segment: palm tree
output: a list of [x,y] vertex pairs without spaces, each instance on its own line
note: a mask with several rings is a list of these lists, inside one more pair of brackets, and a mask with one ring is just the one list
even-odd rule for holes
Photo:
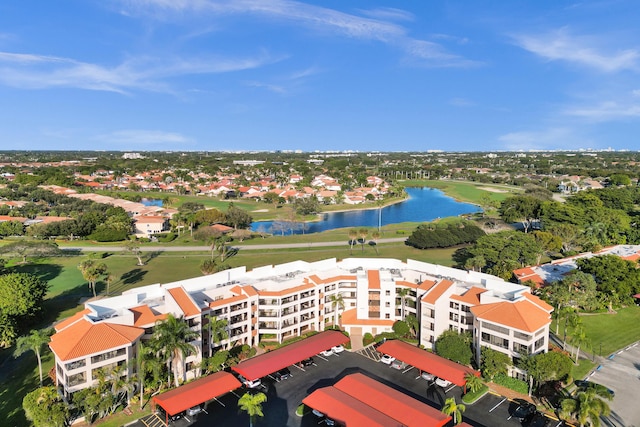
[[96,263],[93,259],[88,259],[81,262],[78,267],[82,274],[84,279],[88,282],[90,288],[93,292],[94,298],[97,296],[96,291],[96,283],[101,276],[107,273],[107,268],[106,264],[102,263]]
[[162,364],[160,360],[156,358],[153,349],[141,341],[138,344],[138,349],[136,357],[136,362],[137,378],[139,383],[140,399],[140,409],[143,409],[144,403],[144,388],[148,373],[152,374],[154,383],[157,384],[161,383],[160,379],[162,368]]
[[373,231],[371,236],[374,243],[374,247],[377,255],[379,254],[377,244],[377,242],[380,237],[380,232],[378,231]]
[[579,355],[581,345],[586,347],[590,346],[591,340],[587,337],[586,333],[581,325],[577,326],[572,334],[572,338],[571,340],[574,345],[577,346],[576,350],[575,363],[577,366]]
[[110,291],[110,285],[114,282],[116,278],[115,275],[108,273],[105,279],[106,286],[107,284],[106,291],[106,295],[108,298]]
[[151,342],[157,356],[164,359],[169,373],[169,385],[171,372],[173,370],[175,386],[179,386],[180,367],[184,368],[184,358],[196,351],[196,347],[189,342],[196,339],[199,335],[197,332],[189,328],[188,324],[184,321],[182,317],[178,318],[169,313],[166,320],[156,323]]
[[360,239],[362,247],[362,252],[364,252],[364,245],[369,232],[368,229],[364,228],[362,228],[358,230],[358,234],[360,237]]
[[41,356],[41,350],[43,345],[44,345],[50,342],[51,329],[42,330],[31,330],[29,335],[24,336],[17,339],[16,346],[14,353],[14,357],[17,357],[28,351],[33,351],[35,354],[38,362],[40,386],[43,384],[43,376]]
[[579,392],[574,396],[561,401],[560,416],[565,419],[571,416],[575,416],[580,426],[584,426],[588,420],[591,427],[600,427],[600,417],[609,415],[611,411],[609,405],[601,398],[612,399],[611,394],[602,386],[591,385],[584,390]]
[[469,372],[464,375],[465,385],[465,389],[468,388],[469,392],[473,393],[477,392],[481,389],[484,384],[483,380],[479,377],[470,372]]
[[336,293],[338,294],[331,295],[330,300],[332,306],[334,310],[334,327],[337,327],[338,325],[339,310],[344,310],[345,307],[343,295],[340,293]]
[[459,425],[462,421],[462,414],[466,409],[465,405],[461,404],[457,404],[455,398],[451,397],[446,399],[443,407],[441,411],[445,414],[453,417],[454,425]]
[[400,288],[398,289],[397,290],[397,295],[400,296],[401,300],[401,318],[404,319],[405,317],[405,301],[410,292],[410,288]]
[[215,346],[213,345],[221,342],[229,338],[228,329],[228,321],[225,319],[219,319],[215,316],[210,315],[208,316],[209,324],[210,346],[209,351],[209,356],[211,356],[211,349]]
[[240,410],[245,412],[249,415],[250,427],[252,427],[254,420],[258,417],[263,417],[264,415],[262,411],[262,404],[267,400],[267,396],[261,392],[254,394],[246,392],[238,401],[238,405]]
[[358,233],[356,229],[350,229],[348,233],[350,248],[350,255],[352,255],[353,246],[358,235]]

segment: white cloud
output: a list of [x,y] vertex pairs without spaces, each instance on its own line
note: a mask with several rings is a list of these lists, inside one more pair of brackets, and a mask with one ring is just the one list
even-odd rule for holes
[[379,19],[401,21],[413,21],[415,17],[412,13],[400,9],[394,8],[383,7],[379,8],[366,10],[361,9],[360,12],[364,15],[368,16],[372,18]]
[[[53,87],[70,87],[91,90],[108,91],[126,94],[133,90],[142,90],[172,93],[172,91],[162,79],[184,75],[224,73],[255,68],[280,60],[280,58],[271,58],[265,51],[251,58],[227,58],[217,57],[195,58],[134,58],[112,67],[78,61],[73,59],[31,54],[0,52],[0,81],[8,86],[31,89],[39,89]],[[10,65],[2,67],[2,63]]]
[[469,100],[465,98],[456,97],[449,100],[449,104],[453,106],[460,107],[467,107],[472,106],[475,104]]
[[516,151],[538,149],[549,149],[568,148],[575,145],[575,137],[570,129],[566,128],[553,128],[542,131],[521,131],[508,133],[498,137],[498,140],[504,144],[504,149]]
[[518,35],[514,36],[515,43],[522,48],[551,61],[566,61],[582,65],[605,72],[616,72],[624,70],[631,70],[636,71],[640,70],[640,52],[636,49],[620,49],[612,46],[614,42],[609,42],[603,38],[599,38],[592,36],[578,36],[570,34],[566,27],[558,30],[544,34],[532,35]]
[[111,132],[113,133],[99,135],[94,138],[107,144],[126,145],[171,145],[175,144],[175,148],[181,148],[181,145],[192,142],[190,139],[178,133],[155,130],[128,129]]
[[575,107],[564,110],[564,114],[588,119],[592,121],[608,121],[640,117],[640,104],[616,102],[617,101],[605,101],[593,106],[583,107]]
[[206,13],[215,16],[224,16],[228,14],[252,14],[284,21],[290,24],[350,38],[377,41],[398,47],[407,54],[427,65],[439,67],[457,67],[478,65],[474,61],[470,61],[447,51],[442,45],[424,40],[408,37],[406,28],[391,21],[400,18],[407,19],[413,15],[398,9],[376,9],[372,11],[362,11],[366,16],[359,16],[327,8],[289,0],[242,0],[226,1],[202,0],[195,1],[183,0],[178,1],[166,0],[125,0],[125,4],[129,9],[127,13],[140,13],[153,16],[162,15],[162,19],[170,19],[178,13],[186,14],[191,13],[200,17]]

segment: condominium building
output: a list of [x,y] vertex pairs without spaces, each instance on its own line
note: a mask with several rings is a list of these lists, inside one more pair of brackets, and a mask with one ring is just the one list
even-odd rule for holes
[[[348,258],[341,261],[330,259],[311,263],[302,261],[256,268],[250,271],[240,267],[210,275],[164,284],[155,284],[126,291],[120,296],[87,302],[84,310],[58,324],[50,346],[55,356],[58,387],[67,395],[96,383],[97,369],[124,364],[135,357],[138,342],[149,339],[156,322],[164,320],[168,314],[183,318],[198,335],[192,343],[197,351],[186,358],[182,380],[199,376],[199,362],[215,349],[245,344],[255,346],[262,341],[281,342],[309,331],[320,331],[336,322],[357,341],[366,333],[376,334],[391,331],[394,322],[413,314],[417,318],[420,344],[431,349],[437,337],[446,330],[469,331],[473,336],[477,360],[482,346],[488,346],[514,357],[547,350],[551,307],[529,292],[529,287],[504,281],[496,277],[412,260]],[[213,317],[227,320],[228,338],[220,342],[212,342],[209,326]],[[133,367],[127,365],[125,373],[131,375]]]

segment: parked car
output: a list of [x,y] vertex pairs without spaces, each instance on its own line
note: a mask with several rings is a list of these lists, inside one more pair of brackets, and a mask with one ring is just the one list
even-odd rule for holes
[[391,364],[390,366],[395,369],[399,370],[403,369],[407,366],[404,362],[397,359],[395,359]]
[[340,353],[344,351],[345,350],[343,346],[342,345],[338,345],[331,348],[331,349],[335,354]]
[[242,384],[248,388],[257,388],[261,386],[262,384],[261,379],[252,380],[248,380],[245,378],[239,375],[239,379]]
[[602,389],[606,389],[609,394],[610,394],[612,398],[615,397],[615,392],[612,390],[600,384],[593,382],[585,380],[575,380],[574,383],[579,389],[584,390],[590,387],[590,386],[595,387],[602,387]]
[[284,368],[278,371],[273,374],[274,379],[279,382],[280,381],[285,380],[291,377],[292,375],[290,371],[287,367]]
[[536,411],[536,412],[522,423],[526,427],[546,427],[548,424],[550,420],[545,415],[541,413]]
[[522,421],[531,417],[536,413],[536,406],[532,403],[522,399],[518,399],[515,403],[517,403],[511,414],[513,417],[518,419]]
[[333,349],[328,349],[321,352],[321,355],[327,357],[332,355],[335,353],[331,350]]
[[429,373],[425,371],[424,371],[422,372],[421,373],[421,378],[426,380],[429,381],[433,381],[435,380],[435,376],[434,375]]
[[449,381],[438,377],[438,378],[435,379],[435,384],[439,386],[444,388],[450,386],[452,383]]
[[315,365],[315,362],[312,356],[309,358],[305,359],[297,363],[296,366],[300,367],[301,368],[313,365]]
[[380,362],[389,365],[395,360],[396,360],[395,357],[391,356],[387,354],[385,354],[381,357]]
[[200,405],[187,409],[186,414],[189,416],[194,416],[198,414],[203,411],[203,409]]

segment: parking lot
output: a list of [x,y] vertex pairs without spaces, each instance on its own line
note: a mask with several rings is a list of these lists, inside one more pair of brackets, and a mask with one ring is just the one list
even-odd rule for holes
[[[439,410],[447,397],[455,397],[460,404],[462,391],[459,387],[452,385],[445,389],[425,380],[420,377],[420,372],[409,366],[401,370],[396,370],[385,364],[379,362],[379,355],[375,353],[367,353],[366,348],[363,355],[346,351],[332,356],[315,356],[315,365],[302,369],[291,365],[292,378],[277,382],[270,378],[263,379],[264,386],[262,390],[267,396],[267,401],[263,406],[264,416],[254,425],[269,427],[310,427],[326,424],[309,411],[302,417],[297,416],[295,412],[302,399],[318,388],[332,385],[345,375],[360,372],[425,403]],[[249,424],[248,416],[238,411],[237,400],[247,390],[241,389],[224,396],[218,401],[209,402],[206,407],[206,411],[192,418],[175,421],[170,425],[181,426],[208,426],[235,427]],[[505,426],[522,426],[521,422],[509,415],[514,408],[514,403],[496,395],[488,394],[472,405],[468,405],[463,415],[465,421],[474,426],[500,427]],[[561,425],[556,421],[549,421],[548,426]],[[145,427],[140,421],[137,425]]]
[[611,408],[611,415],[604,420],[603,425],[612,426],[636,427],[640,426],[640,407],[637,403],[637,394],[640,389],[640,345],[635,344],[612,355],[587,379],[605,386],[611,389],[616,393],[613,401],[609,403]]

